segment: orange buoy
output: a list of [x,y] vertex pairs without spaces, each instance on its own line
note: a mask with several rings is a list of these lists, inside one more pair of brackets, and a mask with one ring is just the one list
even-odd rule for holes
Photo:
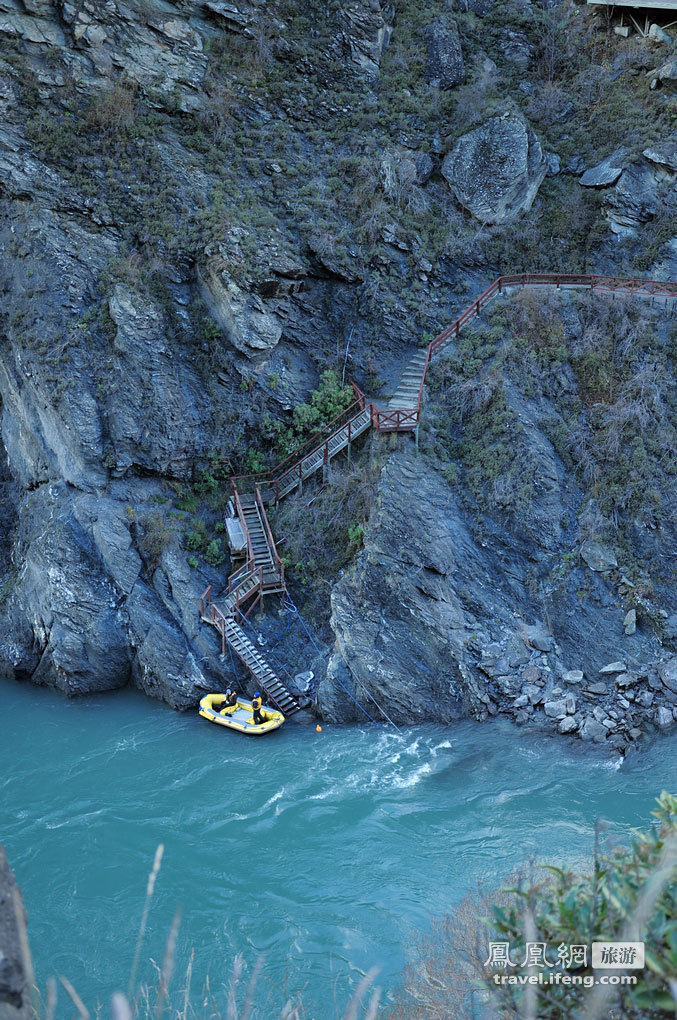
[[316,727],[316,730],[318,733],[322,731],[322,727],[318,724]]

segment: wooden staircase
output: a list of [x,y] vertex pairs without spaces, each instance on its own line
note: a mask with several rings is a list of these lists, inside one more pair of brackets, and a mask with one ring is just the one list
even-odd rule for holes
[[289,717],[301,709],[298,699],[286,688],[236,620],[236,615],[244,601],[259,590],[259,581],[251,583],[253,578],[260,577],[260,571],[243,575],[242,581],[220,601],[221,607],[211,601],[211,585],[203,594],[200,601],[200,613],[202,621],[210,624],[215,627],[221,636],[222,654],[225,654],[226,642],[251,673],[261,691],[265,693],[266,701],[271,703],[282,712],[285,717]]
[[257,499],[255,494],[244,494],[239,497],[238,515],[248,538],[255,568],[262,571],[262,583],[267,590],[284,589],[281,573],[281,568],[278,564],[268,522],[262,504]]
[[232,619],[226,619],[226,639],[234,651],[256,679],[261,689],[279,710],[287,717],[300,710],[300,706],[296,698],[285,687],[239,625]]
[[394,395],[388,402],[388,409],[411,409],[416,407],[418,401],[420,388],[427,362],[427,349],[423,348],[416,353],[407,364]]
[[211,587],[201,596],[200,611],[202,619],[216,626],[222,636],[222,653],[228,643],[247,667],[269,699],[287,716],[300,708],[297,700],[283,685],[237,623],[243,603],[251,603],[248,612],[269,592],[285,593],[284,566],[278,555],[263,504],[275,503],[296,488],[301,492],[304,480],[322,468],[327,477],[332,458],[345,449],[350,453],[351,443],[372,426],[381,431],[414,431],[418,439],[424,383],[431,358],[459,335],[462,328],[483,310],[491,299],[515,288],[557,289],[564,288],[582,288],[613,295],[617,293],[663,300],[673,308],[677,295],[677,282],[606,277],[583,274],[521,274],[499,277],[424,349],[417,351],[409,361],[393,396],[386,404],[370,403],[354,383],[356,401],[283,463],[262,475],[233,477],[230,483],[235,508],[247,540],[248,561],[228,579],[228,590],[221,602],[223,609],[211,603]]
[[302,490],[303,481],[322,468],[327,472],[332,458],[345,449],[371,426],[371,415],[370,408],[365,406],[361,409],[335,432],[312,449],[291,466],[277,474],[273,472],[262,492],[262,498],[265,503],[276,502],[296,488]]

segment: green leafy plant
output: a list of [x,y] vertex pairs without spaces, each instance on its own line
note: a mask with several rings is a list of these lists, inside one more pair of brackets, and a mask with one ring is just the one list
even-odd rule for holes
[[212,566],[216,567],[222,564],[226,558],[224,550],[220,539],[214,539],[209,542],[204,553],[205,560]]

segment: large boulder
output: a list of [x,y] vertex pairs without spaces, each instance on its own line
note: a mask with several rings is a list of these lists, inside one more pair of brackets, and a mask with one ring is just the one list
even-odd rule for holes
[[623,172],[624,164],[625,150],[619,149],[593,167],[585,171],[579,179],[579,183],[584,187],[602,188],[610,186],[616,183]]
[[580,552],[581,556],[590,569],[597,572],[604,572],[613,569],[617,566],[617,560],[613,549],[609,546],[601,542],[594,540],[587,540],[581,545]]
[[548,164],[536,135],[522,118],[514,114],[492,117],[482,125],[458,139],[453,149],[444,159],[441,171],[458,201],[480,221],[493,224],[514,222],[529,210],[548,169]]
[[655,88],[660,84],[669,90],[674,92],[677,88],[677,57],[672,57],[661,66],[655,70],[649,72],[648,76],[651,80],[651,88]]
[[448,89],[465,81],[465,70],[459,36],[456,25],[443,19],[438,19],[427,26],[424,33],[427,55],[425,74],[428,83],[442,89]]
[[619,235],[633,234],[640,225],[650,220],[657,214],[659,206],[656,174],[646,163],[634,164],[623,171],[618,180],[615,187],[607,196],[607,215],[612,231]]

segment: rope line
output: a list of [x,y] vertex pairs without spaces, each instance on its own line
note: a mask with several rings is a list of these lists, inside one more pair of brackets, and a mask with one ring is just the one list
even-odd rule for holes
[[233,685],[237,683],[237,675],[235,663],[231,646],[229,641],[227,635],[225,635],[225,639],[228,649],[230,658],[233,677],[232,681]]
[[[265,656],[269,663],[274,666],[277,671],[285,674],[288,680],[293,680],[292,674],[280,661],[272,656],[266,646],[265,648]],[[244,616],[241,625],[246,634],[248,628],[251,636],[257,647],[259,643],[258,638],[259,636],[252,624]]]
[[371,693],[366,686],[363,681],[358,681],[367,695],[374,703],[378,709],[398,732],[401,730],[393,721],[379,704]]
[[[287,592],[287,599],[291,606],[292,610],[296,613],[301,624],[309,639],[323,660],[328,664],[329,660],[316,643],[297,607],[296,606]],[[366,716],[371,722],[380,727],[385,728],[383,723],[373,718],[360,702],[359,702],[342,682],[338,676],[333,677],[339,685],[349,697]],[[372,698],[378,709],[382,712],[382,710],[376,701]],[[389,717],[383,712],[382,714],[387,718]],[[393,726],[396,724],[390,722]]]

